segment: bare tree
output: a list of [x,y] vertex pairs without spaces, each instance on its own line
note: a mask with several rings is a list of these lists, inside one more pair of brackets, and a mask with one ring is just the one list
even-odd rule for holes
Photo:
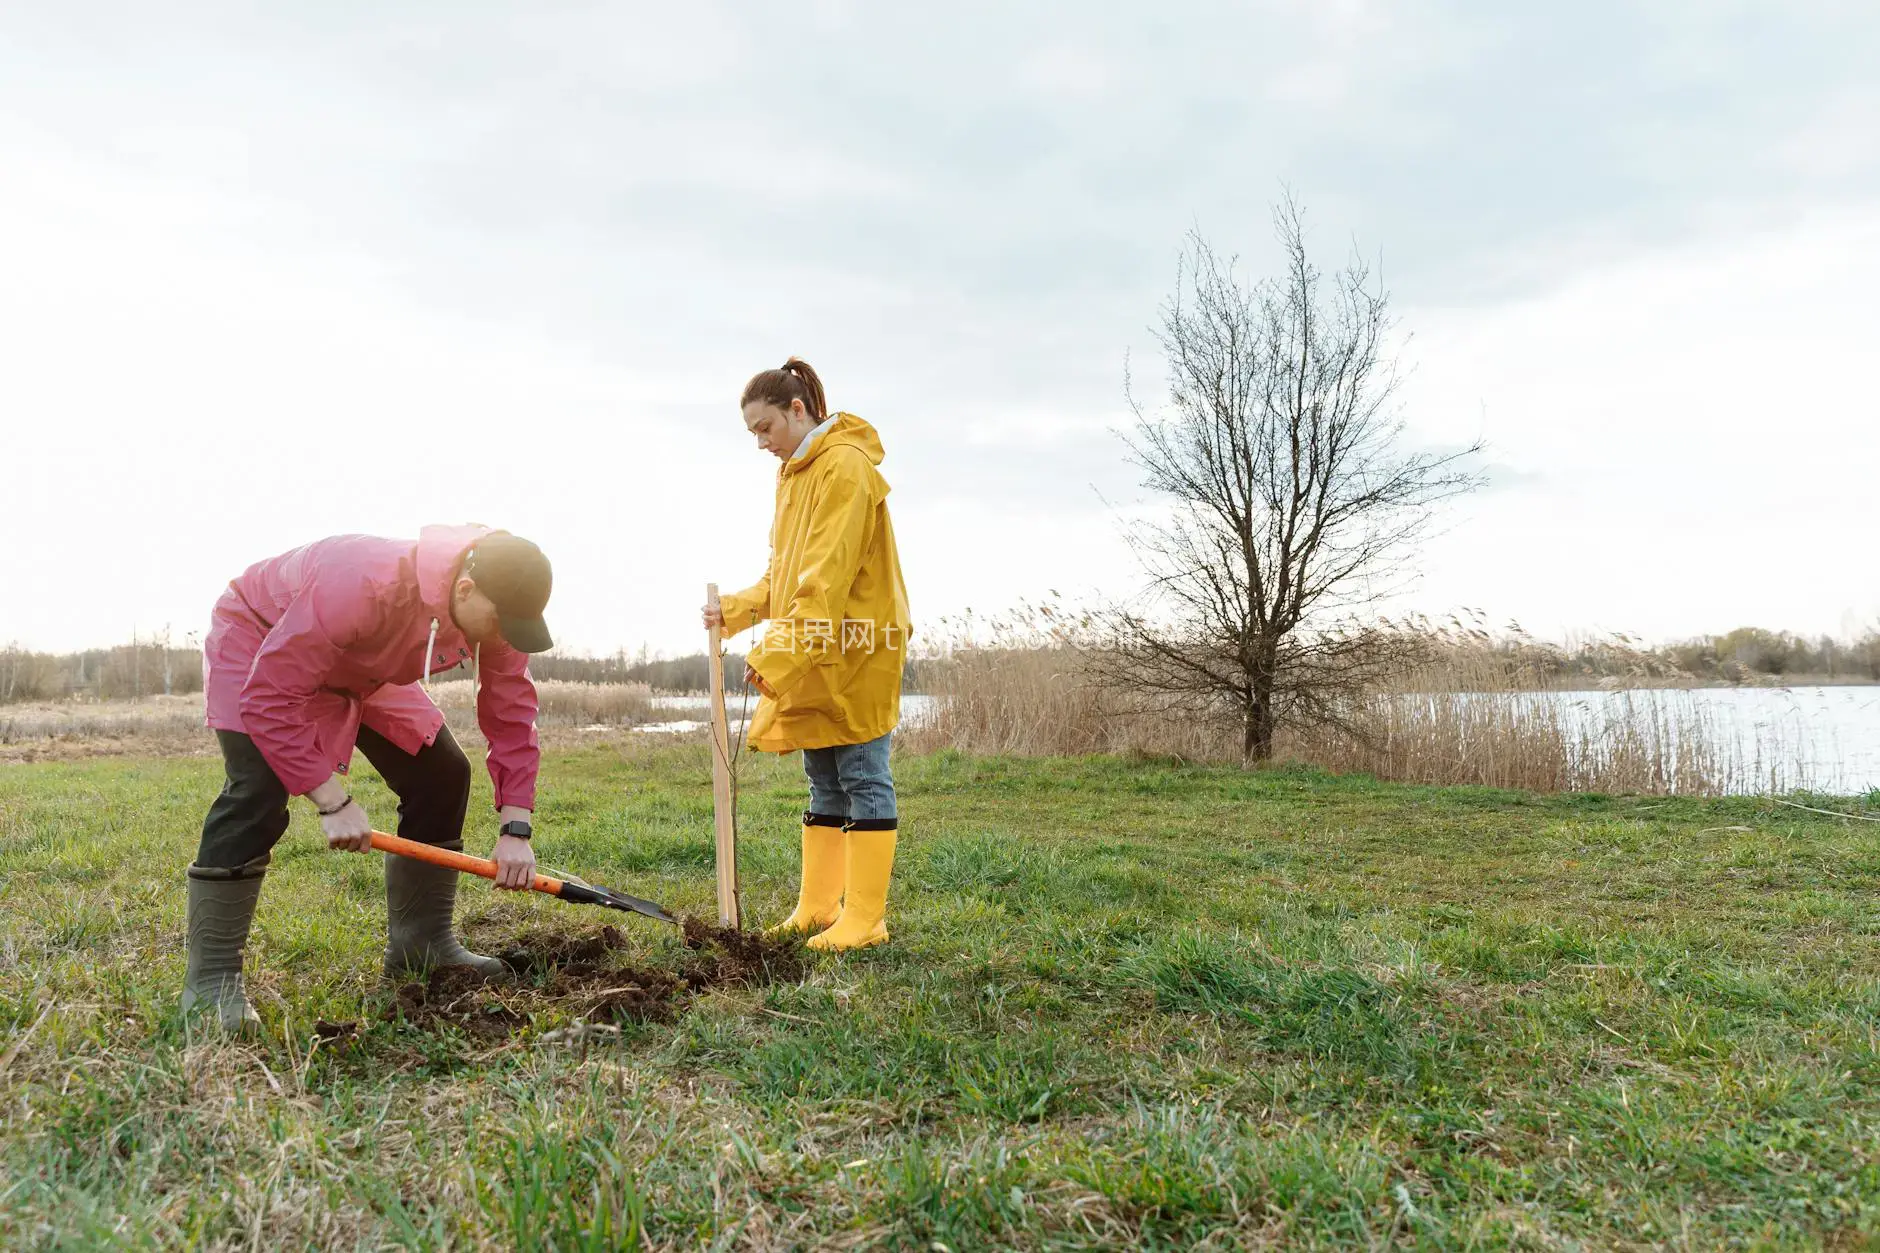
[[1273,214],[1286,265],[1279,276],[1246,286],[1197,232],[1188,238],[1174,291],[1155,331],[1170,370],[1168,406],[1153,413],[1129,393],[1137,423],[1124,438],[1149,488],[1171,499],[1173,512],[1129,537],[1153,582],[1145,603],[1118,610],[1113,674],[1123,685],[1173,704],[1231,711],[1243,730],[1243,757],[1251,763],[1271,757],[1275,727],[1290,716],[1340,721],[1351,684],[1389,664],[1403,635],[1349,624],[1356,609],[1389,591],[1439,501],[1474,487],[1478,477],[1464,465],[1480,446],[1444,453],[1407,450],[1396,400],[1400,377],[1391,353],[1388,297],[1360,258],[1326,279],[1308,258],[1301,207],[1288,196]]

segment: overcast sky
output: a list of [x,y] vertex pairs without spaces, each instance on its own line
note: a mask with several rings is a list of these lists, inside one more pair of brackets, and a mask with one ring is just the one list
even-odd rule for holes
[[1545,633],[1620,629],[1659,639],[1742,624],[1839,633],[1880,616],[1872,361],[1880,324],[1880,8],[1866,2],[1449,4],[1402,0],[1008,4],[94,4],[5,1],[0,18],[0,638],[50,648],[112,643],[160,625],[199,630],[224,582],[253,560],[330,532],[412,535],[427,521],[483,520],[537,539],[557,565],[550,622],[574,649],[695,648],[702,584],[744,585],[762,570],[774,467],[744,436],[735,401],[748,374],[799,353],[824,373],[832,403],[878,424],[916,619],[999,609],[1026,595],[1126,593],[1136,586],[1114,513],[1142,499],[1117,442],[1126,354],[1145,394],[1159,381],[1149,330],[1191,226],[1260,273],[1273,261],[1268,205],[1287,186],[1303,199],[1326,262],[1356,245],[1381,262],[1409,340],[1405,416],[1419,445],[1487,440],[1491,487],[1449,513],[1411,601],[1434,614],[1465,607]]

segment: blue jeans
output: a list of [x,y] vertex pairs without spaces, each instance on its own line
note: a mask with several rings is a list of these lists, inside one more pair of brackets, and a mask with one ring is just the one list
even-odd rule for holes
[[846,819],[851,822],[877,824],[894,822],[897,818],[896,798],[889,762],[891,733],[864,743],[803,750],[804,766],[810,789],[810,810],[813,815]]

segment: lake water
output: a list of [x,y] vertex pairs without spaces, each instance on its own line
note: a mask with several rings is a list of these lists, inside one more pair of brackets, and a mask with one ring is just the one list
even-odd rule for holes
[[1710,736],[1733,750],[1749,776],[1739,790],[1757,793],[1801,789],[1844,795],[1860,794],[1880,789],[1880,686],[1811,686],[1787,688],[1705,688],[1684,690],[1584,691],[1536,694],[1532,698],[1557,702],[1570,725],[1595,731],[1619,717],[1628,702],[1650,701],[1666,714],[1670,725],[1700,721]]
[[[666,721],[642,725],[634,729],[638,732],[656,734],[680,734],[705,729],[709,715],[709,698],[702,695],[662,695],[651,698],[654,707],[679,716]],[[901,698],[902,727],[915,725],[932,715],[935,697],[904,693]],[[739,726],[746,702],[742,695],[727,693],[726,706],[730,729],[735,733]],[[748,702],[750,712],[755,713],[758,697],[752,692]]]

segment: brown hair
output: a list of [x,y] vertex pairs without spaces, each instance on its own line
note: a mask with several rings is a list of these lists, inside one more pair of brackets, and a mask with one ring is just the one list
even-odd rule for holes
[[818,375],[807,362],[793,356],[780,368],[761,371],[752,377],[743,391],[740,408],[758,400],[787,410],[793,400],[801,400],[811,420],[820,424],[827,416],[824,387]]

